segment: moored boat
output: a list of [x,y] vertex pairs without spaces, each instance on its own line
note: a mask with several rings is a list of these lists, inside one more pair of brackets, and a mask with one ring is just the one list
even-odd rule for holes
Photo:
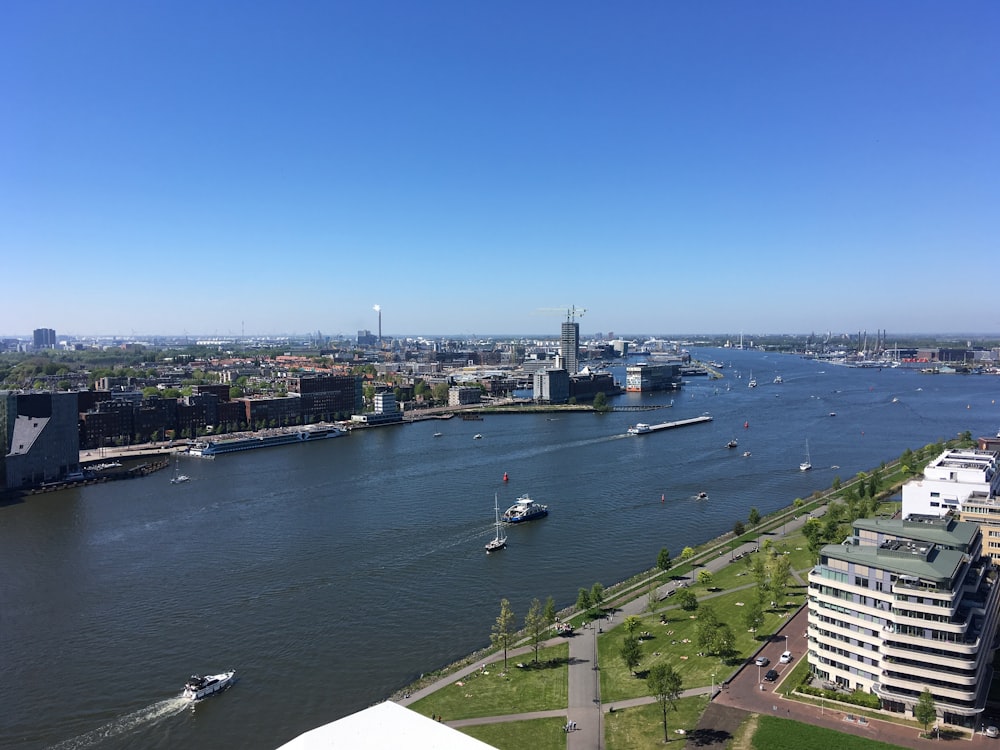
[[510,506],[503,514],[503,521],[513,524],[533,520],[544,517],[548,515],[548,509],[546,505],[536,504],[526,493],[518,498],[514,505]]
[[316,440],[340,437],[347,434],[346,430],[334,424],[322,424],[303,428],[278,430],[242,437],[210,439],[198,441],[190,447],[189,454],[198,457],[213,457],[220,454]]
[[201,676],[193,674],[184,686],[183,697],[190,700],[198,700],[228,688],[234,682],[235,670],[230,670],[221,674]]

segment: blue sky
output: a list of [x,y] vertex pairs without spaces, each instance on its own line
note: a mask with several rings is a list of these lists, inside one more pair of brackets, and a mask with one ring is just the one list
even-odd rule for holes
[[384,335],[556,333],[562,316],[541,310],[583,307],[582,333],[917,332],[1000,332],[996,274],[1000,205],[1000,5],[994,2],[548,2],[38,2],[5,2],[0,12],[0,254],[4,270],[0,335],[51,326],[59,333],[349,333],[378,327],[373,305],[381,304]]

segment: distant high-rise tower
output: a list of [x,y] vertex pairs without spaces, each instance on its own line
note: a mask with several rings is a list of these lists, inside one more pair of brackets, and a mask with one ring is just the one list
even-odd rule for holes
[[579,370],[579,324],[575,322],[563,322],[561,328],[560,351],[566,371],[571,375],[575,375]]
[[56,333],[54,329],[40,328],[33,331],[34,349],[53,349],[56,345]]

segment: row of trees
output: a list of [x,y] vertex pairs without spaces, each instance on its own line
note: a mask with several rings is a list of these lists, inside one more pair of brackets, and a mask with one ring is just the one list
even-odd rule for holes
[[[543,606],[537,598],[533,599],[525,616],[523,630],[534,650],[534,662],[538,663],[538,652],[550,629],[557,619],[554,599],[550,595]],[[506,672],[508,649],[518,636],[515,624],[515,616],[508,599],[502,598],[500,605],[500,612],[493,626],[490,637],[492,646],[504,651],[504,669]]]

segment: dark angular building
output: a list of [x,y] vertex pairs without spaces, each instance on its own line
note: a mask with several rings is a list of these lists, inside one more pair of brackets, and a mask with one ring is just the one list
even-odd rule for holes
[[37,486],[47,482],[59,481],[79,471],[79,442],[77,400],[75,393],[49,393],[23,394],[0,390],[0,489],[15,490]]

